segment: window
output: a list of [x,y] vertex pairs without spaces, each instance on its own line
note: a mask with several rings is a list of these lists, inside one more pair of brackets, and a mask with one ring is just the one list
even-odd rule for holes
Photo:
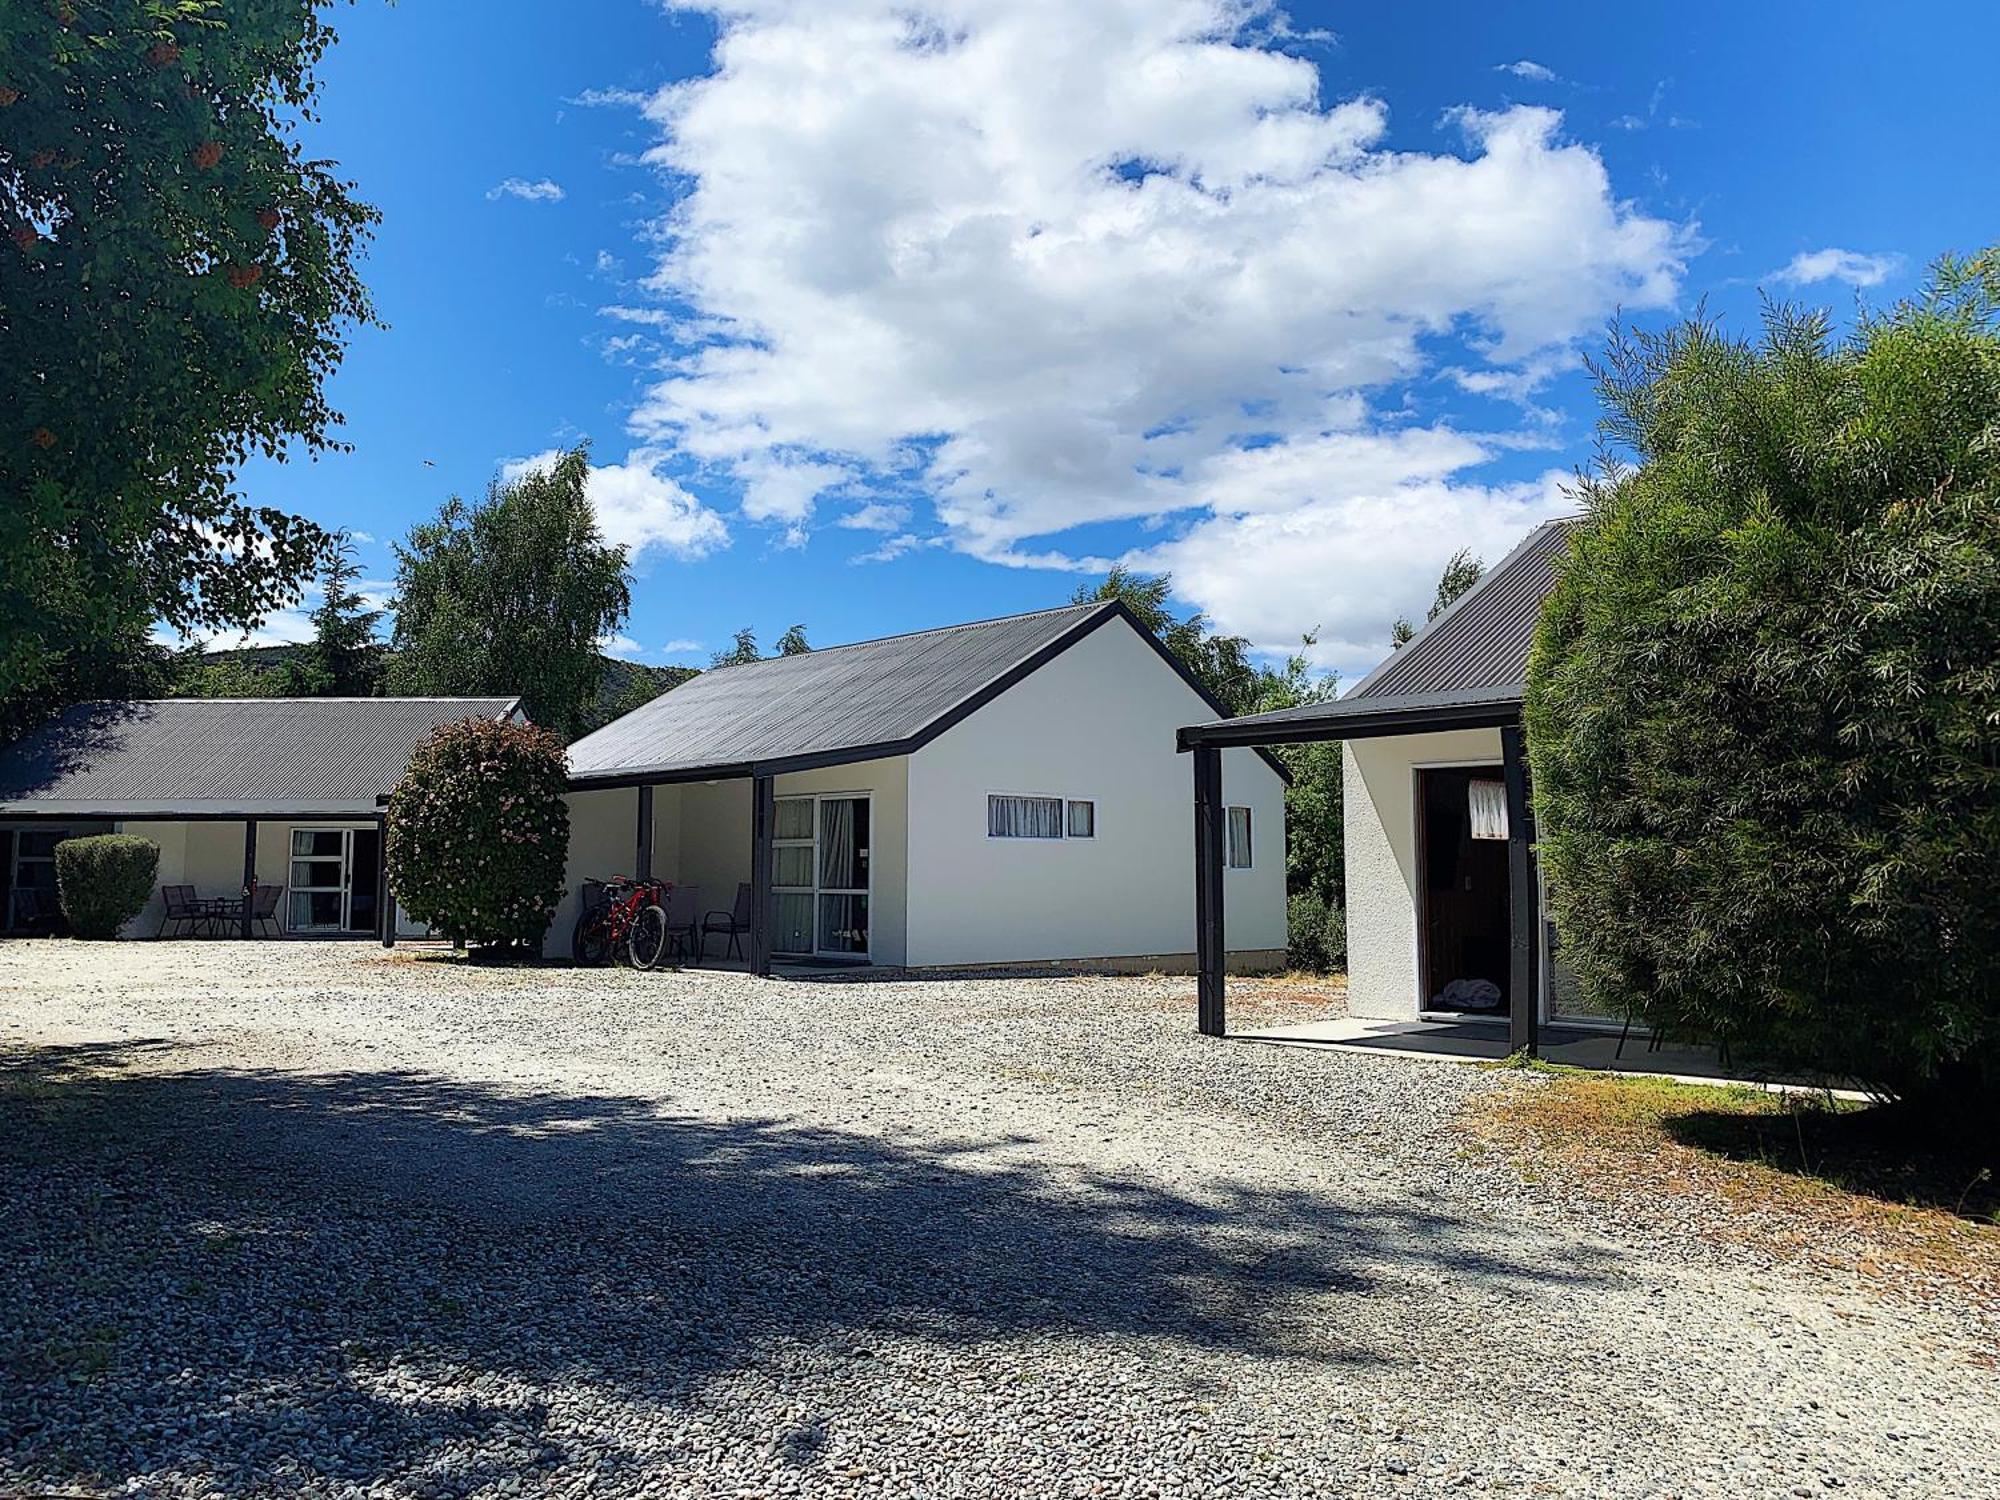
[[1060,839],[1064,837],[1064,801],[1057,797],[988,795],[988,831],[991,838]]
[[1473,839],[1506,840],[1509,836],[1509,825],[1504,782],[1500,781],[1473,779],[1468,784],[1470,831]]
[[1074,839],[1094,839],[1094,821],[1095,803],[1090,800],[1070,800],[1067,804],[1067,837]]
[[1252,868],[1251,810],[1244,806],[1227,807],[1227,842],[1226,865],[1230,868]]

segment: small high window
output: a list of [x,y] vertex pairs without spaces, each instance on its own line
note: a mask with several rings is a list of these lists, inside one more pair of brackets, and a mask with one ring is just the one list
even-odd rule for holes
[[1067,804],[1068,815],[1067,835],[1073,839],[1089,839],[1095,836],[1095,803],[1090,800],[1070,800]]
[[1064,801],[1057,797],[1002,795],[988,795],[988,833],[992,838],[1060,839],[1064,837]]

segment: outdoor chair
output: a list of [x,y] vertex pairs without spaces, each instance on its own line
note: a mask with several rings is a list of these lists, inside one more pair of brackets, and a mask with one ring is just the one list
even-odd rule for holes
[[700,886],[696,885],[674,885],[668,893],[665,906],[666,932],[669,953],[692,957],[697,964],[700,960],[699,909]]
[[729,911],[715,910],[705,915],[702,924],[699,953],[704,956],[707,942],[712,934],[727,937],[724,959],[733,956],[743,959],[742,936],[750,931],[751,886],[749,882],[740,882],[737,888],[733,909]]
[[198,928],[207,922],[209,913],[206,903],[198,900],[193,885],[163,885],[161,889],[164,903],[164,911],[156,937],[165,937],[168,925],[182,924],[184,937],[186,925],[193,924]]
[[272,936],[282,936],[276,921],[276,915],[285,887],[280,884],[260,884],[255,887],[250,908],[250,916],[253,926],[267,926]]
[[14,929],[21,932],[39,935],[55,932],[57,912],[55,905],[46,893],[31,887],[18,887],[14,892],[13,923]]

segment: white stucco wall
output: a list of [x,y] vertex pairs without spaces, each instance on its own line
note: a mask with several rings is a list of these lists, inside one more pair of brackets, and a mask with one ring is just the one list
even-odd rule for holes
[[[1192,759],[1175,751],[1176,728],[1214,718],[1213,710],[1127,624],[1109,622],[909,758],[908,963],[936,965],[1191,954],[1195,946]],[[1230,750],[1223,757],[1225,801],[1252,808],[1253,867],[1225,872],[1226,943],[1231,951],[1282,949],[1286,942],[1283,781],[1253,750]],[[1012,840],[987,837],[987,798],[990,792],[1056,796],[1096,802],[1097,836],[1090,840]]]
[[1350,1011],[1357,1016],[1414,1019],[1420,1010],[1417,961],[1417,875],[1415,769],[1425,765],[1500,762],[1501,746],[1498,729],[1352,740],[1344,749],[1344,812]]

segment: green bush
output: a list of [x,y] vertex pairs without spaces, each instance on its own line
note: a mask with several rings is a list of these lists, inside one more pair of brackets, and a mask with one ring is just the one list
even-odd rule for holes
[[1539,628],[1530,663],[1527,714],[1541,844],[1566,957],[1589,998],[1615,1013],[1632,1003],[1654,1024],[1726,1037],[1739,1057],[1827,1070],[1936,1115],[1973,1119],[2000,1103],[2000,560],[2000,252],[1941,265],[1929,292],[1836,340],[1822,316],[1773,308],[1761,341],[1745,344],[1698,323],[1666,335],[1620,338],[1600,372],[1609,437],[1638,461],[1585,484],[1587,513]]
[[1328,902],[1314,891],[1294,892],[1288,899],[1288,963],[1291,968],[1312,973],[1344,972],[1347,960],[1347,941],[1345,911],[1341,906]]
[[538,945],[563,894],[569,837],[566,755],[561,741],[552,731],[534,726],[470,719],[441,727],[415,752],[388,805],[386,858],[392,891],[410,915],[456,941],[487,944]]
[[123,926],[143,910],[150,897],[158,867],[159,849],[151,840],[131,835],[115,834],[65,839],[55,845],[54,858],[60,907],[73,932],[82,938],[107,939],[116,937]]

